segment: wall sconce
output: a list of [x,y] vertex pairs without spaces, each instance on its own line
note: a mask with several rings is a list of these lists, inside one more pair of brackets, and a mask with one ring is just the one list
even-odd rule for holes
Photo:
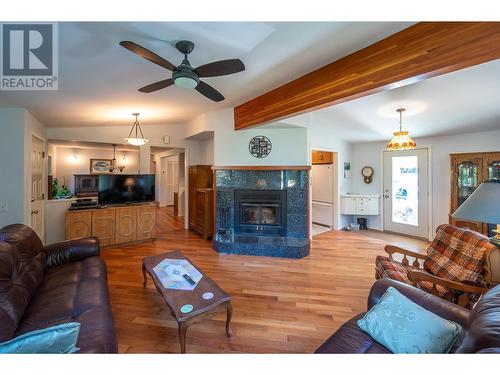
[[127,164],[128,156],[127,158],[127,153],[125,152],[123,152],[121,160],[122,160],[122,164],[125,164],[123,165]]
[[72,164],[77,164],[79,161],[79,159],[76,153],[74,152],[69,159]]

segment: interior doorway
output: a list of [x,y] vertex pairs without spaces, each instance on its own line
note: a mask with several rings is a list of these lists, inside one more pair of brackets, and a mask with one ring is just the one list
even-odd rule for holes
[[180,205],[179,204],[179,193],[183,191],[183,186],[180,188],[179,180],[183,183],[184,179],[184,159],[183,154],[168,155],[160,157],[160,206],[174,206],[174,210],[177,216],[183,216],[183,208],[179,209]]
[[383,185],[384,211],[384,230],[416,237],[429,239],[430,218],[429,161],[428,149],[416,149],[405,151],[384,151],[383,158],[383,168],[384,172]]
[[312,166],[311,171],[311,232],[313,236],[337,228],[338,203],[337,194],[337,154],[333,151],[313,149],[311,153]]

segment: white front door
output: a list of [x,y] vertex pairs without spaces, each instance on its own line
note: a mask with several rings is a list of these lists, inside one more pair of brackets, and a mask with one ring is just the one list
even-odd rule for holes
[[384,204],[384,230],[423,238],[427,239],[429,232],[429,197],[428,184],[429,180],[428,149],[416,149],[405,151],[384,151],[384,186],[383,190]]
[[43,210],[44,208],[44,196],[43,175],[44,167],[43,159],[44,157],[43,142],[33,136],[32,141],[32,150],[31,177],[31,190],[30,225],[43,242],[44,238],[44,220],[43,222],[44,214]]

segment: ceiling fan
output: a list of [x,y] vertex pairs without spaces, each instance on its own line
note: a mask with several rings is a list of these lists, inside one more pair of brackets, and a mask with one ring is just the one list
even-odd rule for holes
[[214,88],[199,79],[203,77],[212,77],[228,75],[244,71],[245,67],[242,61],[238,59],[232,59],[217,61],[193,68],[188,60],[188,56],[194,48],[194,43],[187,41],[180,41],[175,44],[177,50],[183,54],[184,58],[180,65],[176,66],[153,52],[131,41],[121,41],[119,44],[123,47],[147,60],[167,69],[173,72],[171,78],[159,81],[140,88],[138,91],[148,93],[156,91],[165,88],[174,84],[179,87],[189,89],[195,89],[204,96],[216,102],[224,100],[224,96]]

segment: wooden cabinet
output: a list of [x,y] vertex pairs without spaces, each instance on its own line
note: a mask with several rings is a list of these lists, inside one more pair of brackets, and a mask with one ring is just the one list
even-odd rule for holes
[[197,165],[189,167],[189,228],[193,230],[197,224],[198,219],[197,198],[197,193],[196,193],[199,188],[213,188],[213,172],[210,165]]
[[152,205],[147,206],[139,206],[137,209],[137,240],[141,240],[150,239],[155,237],[156,213],[156,207]]
[[66,212],[66,239],[70,239],[82,237],[93,236],[98,237],[102,247],[127,243],[135,241],[152,239],[155,237],[156,217],[156,205],[152,203],[114,207],[110,207],[99,209],[75,210]]
[[193,231],[201,236],[205,239],[212,237],[213,233],[214,224],[213,220],[214,216],[213,214],[214,198],[214,190],[211,188],[200,188],[196,190],[196,221],[193,227]]
[[451,215],[472,193],[481,183],[487,180],[500,180],[500,152],[490,152],[486,153],[474,153],[450,154],[451,173],[450,202],[450,214],[449,219],[450,223],[459,227],[464,227],[491,236],[490,232],[495,226],[490,224],[451,218]]
[[83,237],[87,237],[92,235],[92,225],[91,212],[90,210],[86,211],[67,211],[65,215],[65,235],[66,239],[71,239]]
[[331,152],[314,150],[312,152],[312,163],[313,165],[318,164],[332,164],[333,162],[333,153]]
[[137,240],[137,207],[120,207],[116,209],[116,225],[115,244],[117,244],[135,241]]
[[92,218],[92,235],[99,238],[101,246],[109,246],[115,244],[115,209],[109,208],[108,209],[92,210],[91,214]]

